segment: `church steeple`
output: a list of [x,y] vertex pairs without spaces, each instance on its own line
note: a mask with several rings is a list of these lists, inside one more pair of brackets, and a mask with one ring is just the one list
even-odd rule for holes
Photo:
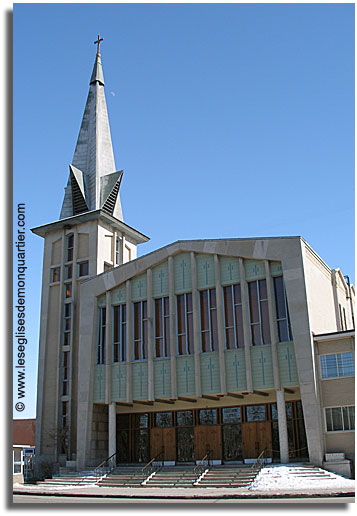
[[98,36],[98,40],[94,42],[97,46],[97,52],[92,74],[90,80],[88,96],[73,158],[60,216],[61,219],[69,217],[88,211],[102,209],[119,220],[123,220],[119,191],[123,171],[116,171],[104,87],[104,81],[99,44],[103,39]]

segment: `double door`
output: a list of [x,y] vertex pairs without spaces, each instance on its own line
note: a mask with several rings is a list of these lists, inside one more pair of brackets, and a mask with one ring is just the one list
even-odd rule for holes
[[272,450],[272,440],[271,423],[266,421],[257,421],[255,422],[247,422],[242,424],[242,439],[243,459],[248,458],[257,458],[264,449]]

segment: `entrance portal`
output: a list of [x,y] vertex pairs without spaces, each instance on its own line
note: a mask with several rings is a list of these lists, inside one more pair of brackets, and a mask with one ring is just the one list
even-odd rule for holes
[[272,445],[271,424],[266,421],[258,421],[256,422],[248,422],[242,424],[242,432],[243,454],[243,458],[257,458],[261,452],[265,449],[272,450]]
[[164,460],[176,460],[176,451],[175,432],[175,428],[157,428],[155,427],[150,430],[150,446],[151,458],[156,458],[164,449]]
[[221,429],[221,425],[200,425],[195,427],[195,456],[196,460],[200,460],[205,456],[208,451],[211,451],[210,459],[221,459],[222,455],[222,448]]

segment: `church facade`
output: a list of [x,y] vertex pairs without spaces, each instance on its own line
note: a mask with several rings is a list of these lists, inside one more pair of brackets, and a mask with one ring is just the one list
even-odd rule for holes
[[77,469],[95,466],[115,453],[117,463],[146,462],[161,454],[165,461],[183,463],[199,461],[209,452],[212,460],[224,462],[254,459],[264,450],[273,461],[306,460],[321,466],[327,452],[342,451],[353,461],[354,417],[354,289],[338,269],[331,270],[302,237],[246,238],[178,241],[137,259],[137,245],[148,241],[148,237],[124,222],[119,194],[123,171],[116,171],[104,91],[104,80],[98,42],[98,47],[87,100],[59,220],[31,230],[44,239],[44,251],[37,405],[36,452],[38,460],[64,464],[66,460],[75,460]]

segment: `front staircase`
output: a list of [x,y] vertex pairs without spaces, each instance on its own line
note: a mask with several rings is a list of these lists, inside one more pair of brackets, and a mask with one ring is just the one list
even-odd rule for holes
[[47,478],[42,481],[38,481],[35,485],[46,487],[77,487],[94,485],[97,483],[98,479],[93,470],[85,470],[78,472],[60,472],[60,474],[52,477],[53,478]]
[[250,466],[244,465],[231,466],[227,465],[220,465],[218,466],[214,466],[207,470],[196,483],[195,485],[201,487],[220,487],[229,488],[247,487],[251,485],[259,472],[258,468],[253,470]]
[[98,486],[105,487],[141,487],[143,483],[148,478],[148,474],[142,472],[143,466],[142,464],[137,465],[133,464],[122,464],[122,465],[115,467],[113,471],[102,477],[98,482]]

